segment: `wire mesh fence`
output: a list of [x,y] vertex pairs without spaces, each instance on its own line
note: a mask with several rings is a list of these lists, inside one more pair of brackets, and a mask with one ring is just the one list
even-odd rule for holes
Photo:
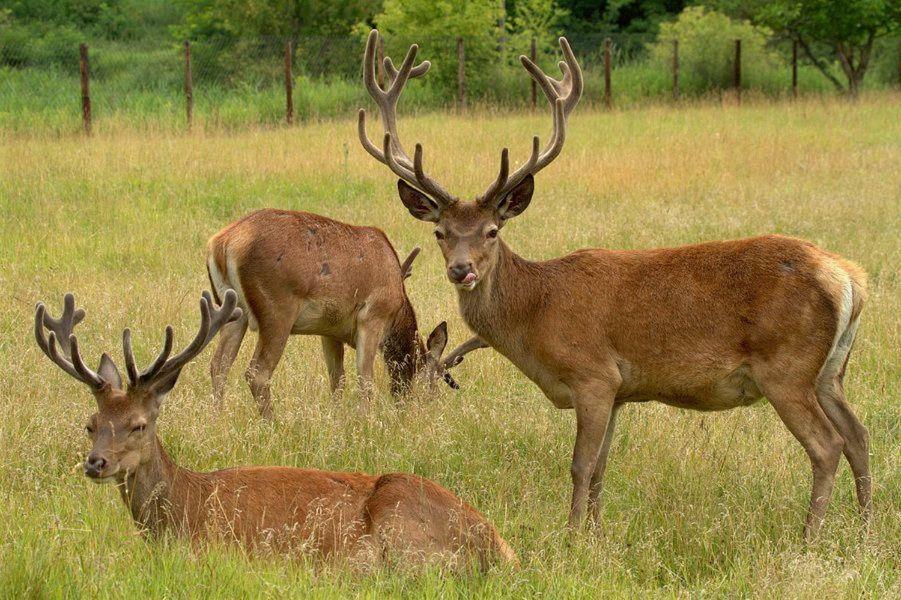
[[[234,127],[350,115],[369,102],[360,80],[363,41],[359,38],[306,36],[292,39],[270,37],[166,43],[57,40],[22,47],[28,40],[0,45],[0,127],[19,130],[34,128],[69,131],[123,121],[133,125],[180,129],[199,124],[204,127]],[[830,91],[830,84],[811,67],[791,61],[791,46],[774,40],[765,61],[749,51],[742,57],[738,44],[716,49],[719,62],[701,67],[697,55],[680,56],[680,47],[671,40],[655,40],[652,36],[627,34],[567,35],[585,75],[584,103],[619,107],[648,100],[678,99],[705,94],[727,94],[745,88],[772,95],[787,95],[801,91]],[[419,59],[429,59],[433,65],[427,77],[409,86],[404,96],[405,110],[427,110],[471,107],[525,108],[543,100],[516,59],[520,54],[531,55],[549,73],[555,73],[560,51],[553,39],[537,40],[513,36],[496,40],[462,40],[449,36],[444,38],[410,39],[387,37],[382,52],[400,59],[413,41],[420,45]]]

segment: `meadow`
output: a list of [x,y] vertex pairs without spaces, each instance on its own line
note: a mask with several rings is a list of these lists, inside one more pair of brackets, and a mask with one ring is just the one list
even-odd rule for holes
[[[845,383],[849,402],[870,431],[875,513],[868,531],[862,531],[849,466],[843,460],[822,536],[807,546],[800,535],[810,490],[810,465],[803,451],[766,402],[729,412],[701,414],[653,404],[631,405],[621,412],[606,477],[602,524],[570,537],[565,528],[570,490],[569,466],[575,427],[572,412],[556,410],[530,381],[490,349],[474,353],[454,372],[462,390],[441,389],[434,398],[421,388],[400,405],[390,398],[381,364],[372,418],[361,415],[350,355],[348,394],[332,400],[317,338],[293,337],[273,380],[274,423],[261,421],[241,375],[253,346],[243,346],[223,406],[213,405],[208,372],[209,349],[187,368],[162,410],[159,425],[164,444],[179,464],[199,471],[259,463],[374,472],[409,471],[436,480],[481,510],[520,554],[522,568],[467,575],[386,570],[365,574],[273,556],[249,557],[229,547],[196,551],[180,540],[148,541],[138,534],[115,489],[88,483],[79,466],[89,448],[83,427],[95,404],[89,391],[54,367],[33,343],[33,310],[42,299],[57,313],[67,290],[88,311],[78,339],[92,363],[106,350],[119,360],[122,328],[132,327],[139,363],[156,355],[167,323],[175,325],[177,345],[196,332],[198,293],[207,286],[203,257],[206,239],[231,220],[261,206],[301,209],[384,229],[400,254],[424,247],[407,287],[424,331],[447,318],[453,344],[468,338],[429,226],[411,219],[397,199],[394,178],[362,150],[350,119],[229,132],[200,128],[191,134],[112,122],[92,138],[0,130],[0,331],[0,595],[10,597],[448,597],[897,597],[901,592],[901,439],[899,429],[901,321],[901,130],[898,93],[872,93],[857,103],[815,97],[794,103],[747,102],[740,107],[719,103],[620,111],[575,110],[562,156],[538,176],[533,205],[501,234],[521,255],[538,260],[584,247],[643,248],[778,232],[803,237],[860,263],[870,275],[870,294]],[[423,140],[429,172],[464,197],[477,194],[495,173],[500,147],[509,145],[515,163],[526,158],[532,133],[548,134],[546,113],[434,115],[400,119],[407,140]]]

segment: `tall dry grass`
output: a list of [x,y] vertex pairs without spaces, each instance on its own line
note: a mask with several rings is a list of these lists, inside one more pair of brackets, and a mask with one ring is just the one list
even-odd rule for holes
[[[122,130],[90,138],[34,139],[5,134],[0,151],[0,285],[4,298],[0,320],[0,581],[3,595],[44,597],[143,594],[174,596],[592,596],[600,595],[849,597],[897,595],[901,520],[901,446],[899,438],[901,206],[901,131],[898,95],[877,95],[854,105],[839,101],[649,109],[632,112],[576,112],[563,155],[539,176],[533,205],[502,234],[524,257],[547,258],[586,246],[640,248],[779,232],[805,237],[864,265],[872,285],[847,380],[847,396],[871,434],[876,513],[869,533],[862,536],[848,467],[843,463],[821,540],[807,548],[799,538],[811,480],[807,458],[767,404],[716,414],[691,413],[657,405],[635,405],[623,411],[610,457],[602,528],[569,540],[565,532],[574,416],[554,409],[534,385],[498,355],[485,350],[470,357],[455,374],[464,389],[429,399],[421,392],[399,407],[382,391],[373,420],[361,419],[354,392],[333,403],[316,339],[294,338],[273,380],[276,422],[261,423],[240,374],[252,351],[253,335],[244,344],[222,409],[211,404],[206,355],[187,368],[163,410],[160,427],[165,445],[182,465],[203,470],[242,464],[280,464],[363,471],[411,471],[437,480],[482,510],[521,554],[523,569],[462,577],[386,572],[354,577],[340,569],[294,564],[276,557],[249,559],[229,548],[197,553],[180,541],[148,542],[138,536],[114,489],[86,483],[78,466],[89,446],[81,430],[93,407],[90,394],[44,359],[32,340],[33,305],[39,298],[56,306],[70,289],[88,313],[79,338],[92,361],[105,349],[117,356],[122,328],[132,326],[140,361],[158,350],[165,323],[173,323],[182,342],[196,330],[196,295],[207,285],[203,264],[204,241],[226,222],[260,206],[301,209],[383,228],[402,254],[417,244],[425,247],[408,287],[424,330],[447,318],[454,343],[467,337],[429,227],[408,217],[396,197],[393,178],[360,149],[352,122],[325,123],[301,128],[187,136]],[[404,139],[425,142],[427,169],[463,196],[476,195],[493,176],[502,144],[520,161],[534,132],[547,136],[550,117],[543,114],[431,116],[402,121]]]

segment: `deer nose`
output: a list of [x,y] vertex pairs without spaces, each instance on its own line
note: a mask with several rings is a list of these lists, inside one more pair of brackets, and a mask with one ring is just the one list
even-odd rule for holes
[[109,462],[104,457],[98,454],[91,453],[87,458],[84,465],[85,474],[89,477],[99,477]]
[[472,270],[472,263],[456,263],[448,266],[448,272],[451,280],[457,283],[461,283]]

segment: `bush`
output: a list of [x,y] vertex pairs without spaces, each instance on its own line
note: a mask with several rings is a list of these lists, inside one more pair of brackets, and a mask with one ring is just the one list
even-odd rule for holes
[[747,22],[733,20],[723,14],[696,6],[686,8],[679,16],[676,21],[662,24],[657,39],[651,50],[652,59],[662,70],[670,67],[672,59],[672,40],[679,40],[680,77],[682,90],[690,94],[700,94],[711,91],[727,89],[732,86],[733,77],[734,46],[736,38],[741,40],[743,82],[747,87],[780,78],[778,71],[784,70],[784,64],[777,54],[767,49],[766,42],[770,33],[767,29],[756,27]]

